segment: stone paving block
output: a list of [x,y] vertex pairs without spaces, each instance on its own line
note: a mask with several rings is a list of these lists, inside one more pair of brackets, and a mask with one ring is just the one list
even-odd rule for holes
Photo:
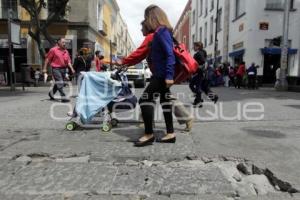
[[142,190],[144,182],[145,176],[145,175],[142,170],[136,167],[120,167],[122,168],[118,168],[117,174],[115,175],[113,184],[112,185],[110,192],[113,194],[136,194],[140,191]]
[[200,194],[202,195],[171,195],[171,200],[233,200],[233,198],[219,195],[214,195],[210,194],[212,195]]
[[165,161],[180,160],[184,159],[189,155],[193,154],[192,148],[193,148],[192,142],[191,138],[182,136],[177,137],[182,141],[175,144],[169,144],[153,143],[155,144],[138,150],[134,147],[132,142],[106,142],[94,140],[63,140],[59,138],[58,139],[34,141],[23,141],[16,144],[4,150],[2,155],[9,157],[13,157],[18,154],[27,155],[35,153],[46,153],[50,155],[60,154],[60,155],[73,153],[74,154],[91,154],[91,161],[113,161],[124,162],[127,160],[133,160],[137,161],[148,160],[154,160]]
[[195,168],[175,169],[173,173],[169,175],[169,176],[164,182],[163,186],[161,190],[162,194],[208,194],[206,193],[226,194],[231,195],[235,193],[230,183],[224,176],[220,171],[220,170],[215,167],[211,167],[204,169],[200,168],[200,169]]
[[0,199],[3,200],[64,200],[63,196],[61,194],[49,195],[34,195],[18,194],[0,194]]
[[271,194],[255,196],[246,197],[242,197],[241,200],[300,200],[300,198],[295,197],[291,197],[291,195],[287,193],[278,193],[274,194]]
[[95,164],[84,165],[84,164],[56,163],[38,163],[29,165],[25,168],[21,169],[15,174],[10,174],[1,179],[0,186],[0,192],[21,193],[28,193],[41,194],[48,193],[46,194],[62,193],[71,191],[82,192],[87,192],[91,190],[95,190],[99,193],[107,193],[112,183],[113,178],[116,173],[116,167],[99,166]]

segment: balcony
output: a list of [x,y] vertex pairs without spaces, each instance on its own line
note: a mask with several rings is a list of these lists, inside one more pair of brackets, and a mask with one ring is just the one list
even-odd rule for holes
[[99,23],[99,33],[103,35],[103,36],[107,36],[107,24],[103,21],[105,20],[100,20]]

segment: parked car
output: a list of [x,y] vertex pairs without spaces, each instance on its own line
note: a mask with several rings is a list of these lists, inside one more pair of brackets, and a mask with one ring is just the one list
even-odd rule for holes
[[145,87],[146,83],[147,76],[150,76],[145,74],[147,74],[146,69],[147,68],[144,62],[142,62],[133,66],[129,66],[128,70],[127,71],[127,76],[129,81],[133,81],[136,88],[137,87]]

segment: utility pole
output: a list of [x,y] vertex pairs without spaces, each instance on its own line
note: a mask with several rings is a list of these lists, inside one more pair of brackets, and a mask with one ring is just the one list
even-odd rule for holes
[[275,86],[276,90],[283,91],[289,90],[288,89],[288,83],[286,77],[287,70],[288,64],[288,42],[289,24],[289,17],[290,5],[291,1],[289,0],[285,0],[284,9],[283,29],[282,45],[281,54],[281,60],[280,75],[280,79],[276,81]]
[[214,67],[217,67],[217,60],[218,44],[218,23],[220,19],[219,18],[219,0],[217,0],[216,13],[216,20],[215,31],[215,35],[214,50]]
[[13,46],[11,38],[11,34],[12,32],[11,27],[13,15],[12,5],[12,1],[10,1],[10,7],[8,11],[8,39],[9,57],[8,62],[9,66],[9,70],[10,84],[10,89],[11,91],[15,91],[15,74],[14,76],[15,72],[14,59]]

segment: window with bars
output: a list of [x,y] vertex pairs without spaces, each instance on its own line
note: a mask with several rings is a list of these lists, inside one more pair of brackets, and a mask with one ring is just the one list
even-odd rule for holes
[[222,18],[222,9],[219,9],[218,13],[217,22],[216,21],[217,25],[217,32],[220,32],[222,29],[222,24],[221,26]]
[[55,8],[56,0],[48,0],[48,5],[47,3],[48,8],[48,12],[50,13],[55,11]]
[[200,27],[200,32],[199,30],[200,34],[199,36],[201,36],[199,38],[201,43],[202,42],[203,44],[203,35],[202,37],[203,33],[203,29],[204,28]]
[[208,29],[207,31],[208,26],[207,28],[207,22],[205,23],[204,32],[204,46],[207,47],[207,35]]
[[195,22],[195,16],[196,18],[195,14],[195,10],[193,10],[192,17],[192,23],[194,26]]
[[[267,0],[266,3],[266,9],[271,10],[283,10],[284,8],[284,2],[286,1],[282,0]],[[290,9],[294,9],[294,0],[290,0]]]
[[[60,0],[47,0],[47,4],[48,12],[49,13],[55,12],[56,8],[57,10],[59,5]],[[61,17],[63,17],[65,15],[65,11],[64,11],[61,13]]]
[[200,0],[199,9],[199,16],[202,16],[203,14],[203,0]]
[[205,18],[208,14],[208,0],[205,0],[205,16],[204,16]]
[[237,18],[244,14],[245,12],[245,5],[246,1],[244,0],[235,0],[235,17]]
[[2,0],[2,18],[8,18],[9,10],[10,9],[12,9],[13,13],[12,12],[13,16],[11,17],[16,18],[18,18],[18,0]]
[[212,16],[210,20],[210,39],[209,44],[211,45],[213,42],[213,29],[214,21],[214,17]]

